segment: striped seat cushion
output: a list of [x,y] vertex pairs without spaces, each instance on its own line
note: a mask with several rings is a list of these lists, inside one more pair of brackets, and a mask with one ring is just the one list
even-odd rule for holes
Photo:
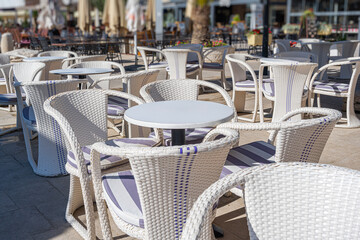
[[[194,129],[187,129],[185,130],[185,134],[186,144],[192,144],[201,143],[203,139],[212,128],[196,128]],[[171,146],[172,144],[171,134],[171,130],[163,130],[164,144],[166,146]],[[154,138],[155,137],[155,133],[153,132],[151,132],[149,136],[150,137]]]
[[[132,147],[146,147],[146,146],[150,147],[155,146],[158,142],[156,139],[152,138],[121,138],[123,139],[119,139],[109,140],[105,142],[107,145],[123,147],[131,146]],[[100,158],[101,160],[101,164],[104,165],[110,164],[123,160],[119,157],[109,155],[101,154]],[[90,158],[91,146],[86,146],[81,148],[83,152],[86,165],[90,166]],[[73,152],[69,151],[67,155],[67,164],[68,164],[72,167],[77,169],[77,165],[75,157]]]
[[27,125],[33,125],[31,126],[36,127],[36,120],[33,108],[30,106],[23,108],[23,116],[25,121]]
[[[235,86],[241,88],[255,88],[255,85],[253,80],[246,80],[242,81],[239,81],[235,83]],[[273,82],[273,79],[263,79],[263,83],[268,83]]]
[[203,65],[203,69],[217,69],[221,70],[223,69],[223,65],[222,65],[218,63],[210,63],[204,62]]
[[123,171],[121,172],[113,173],[102,176],[102,184],[104,191],[104,197],[110,210],[116,214],[120,218],[126,222],[130,224],[134,225],[138,227],[144,228],[144,220],[139,196],[134,177],[131,171]]
[[231,149],[227,158],[221,174],[221,178],[222,178],[230,174],[249,167],[258,166],[263,164],[267,164],[274,163],[275,150],[275,146],[269,143],[262,141],[257,141]]
[[[104,191],[104,197],[109,209],[113,212],[120,218],[126,222],[137,227],[144,228],[144,220],[141,203],[136,184],[135,179],[131,171],[123,171],[121,172],[113,173],[102,176],[102,184]],[[217,201],[213,206],[213,210],[217,209],[218,203]]]
[[348,92],[349,88],[349,84],[345,83],[329,82],[314,82],[314,86],[315,90],[319,90],[332,92],[337,93],[344,93]]
[[[263,93],[269,96],[274,97],[275,95],[275,86],[274,82],[263,82]],[[308,90],[308,89],[305,85],[303,93],[303,97],[307,96]]]
[[163,62],[151,63],[148,65],[149,70],[150,69],[155,69],[162,68],[166,68],[168,65],[166,61]]
[[128,109],[128,100],[120,97],[110,96],[108,98],[108,109],[107,111],[108,115],[113,116],[119,116],[123,115],[126,109]]
[[[5,94],[0,94],[0,103],[13,104],[15,105],[17,102],[17,98],[15,93],[9,93]],[[24,96],[25,98],[25,95]]]
[[[189,73],[195,71],[199,69],[199,65],[197,64],[187,64],[186,67],[186,72]],[[170,71],[169,67],[166,67],[166,70],[169,71]]]

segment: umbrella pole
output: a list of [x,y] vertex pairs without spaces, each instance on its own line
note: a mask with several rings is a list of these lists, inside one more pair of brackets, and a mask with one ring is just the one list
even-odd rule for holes
[[135,60],[135,65],[139,64],[138,63],[137,52],[137,31],[134,31],[134,46]]

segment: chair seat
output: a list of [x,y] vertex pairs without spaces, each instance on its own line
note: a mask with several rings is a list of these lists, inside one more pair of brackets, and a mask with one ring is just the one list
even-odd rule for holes
[[[8,93],[6,94],[0,94],[0,103],[3,104],[8,104],[15,105],[17,102],[17,97],[15,93]],[[27,97],[26,96],[24,92],[23,94],[23,98]]]
[[124,114],[125,110],[129,109],[128,108],[128,100],[120,97],[110,96],[108,98],[108,109],[107,111],[108,115],[113,116],[120,116]]
[[102,176],[102,184],[104,192],[104,197],[110,210],[116,214],[120,218],[126,222],[135,226],[139,227],[144,228],[144,219],[140,202],[140,200],[135,180],[133,175],[131,171],[123,171],[121,172],[113,173]]
[[[186,72],[188,73],[193,72],[199,69],[199,65],[197,64],[187,64],[186,67]],[[166,67],[166,71],[170,71],[169,67]]]
[[319,90],[324,91],[338,93],[347,93],[349,89],[349,84],[345,83],[329,82],[315,82],[314,85],[313,84],[315,90]]
[[223,65],[222,65],[218,63],[212,63],[204,62],[203,65],[203,69],[212,69],[223,70]]
[[33,108],[30,106],[23,108],[23,114],[24,120],[27,125],[31,125],[32,127],[36,128],[36,120]]
[[[275,86],[274,82],[263,82],[263,93],[266,95],[273,97],[275,96]],[[308,89],[305,85],[303,93],[303,97],[306,97],[308,92]]]
[[[131,146],[132,147],[146,147],[146,146],[150,147],[154,146],[158,143],[157,139],[153,138],[123,138],[119,139],[109,140],[105,142],[107,145],[123,147]],[[114,163],[122,160],[122,158],[114,156],[101,154],[101,165],[105,165]],[[67,165],[68,165],[76,169],[77,169],[77,164],[74,153],[70,150],[67,155]],[[89,167],[90,163],[90,158],[91,146],[86,146],[81,148],[83,152],[86,165]],[[90,172],[89,168],[88,171]]]
[[[203,139],[212,128],[196,128],[194,129],[187,129],[185,130],[185,134],[186,144],[192,144],[201,143]],[[172,144],[171,134],[171,130],[163,130],[164,144],[166,146],[171,146]],[[153,138],[155,137],[155,133],[153,132],[151,132],[149,136],[149,137]]]
[[169,64],[165,61],[160,62],[150,63],[148,66],[149,69],[153,69],[166,68],[168,65]]
[[[243,88],[255,88],[255,85],[253,80],[246,80],[242,81],[237,81],[235,84],[236,87]],[[273,79],[263,79],[263,83],[268,83],[273,82]]]
[[236,147],[231,149],[227,158],[221,174],[221,178],[222,178],[230,174],[241,170],[250,167],[266,164],[274,163],[275,153],[275,146],[269,143],[262,141],[258,141]]

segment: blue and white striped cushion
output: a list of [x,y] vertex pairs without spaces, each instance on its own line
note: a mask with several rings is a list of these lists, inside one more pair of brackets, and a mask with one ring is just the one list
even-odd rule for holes
[[138,227],[144,228],[144,220],[139,196],[134,177],[131,171],[124,171],[120,172],[108,174],[102,177],[102,184],[104,191],[104,196],[108,206],[117,216],[128,223],[134,225]]
[[222,65],[218,63],[212,63],[204,62],[203,65],[203,69],[223,69],[223,65]]
[[[263,82],[263,90],[264,94],[268,95],[269,96],[274,97],[275,95],[275,86],[274,82]],[[307,95],[308,91],[308,89],[305,85],[303,93],[303,97]]]
[[124,98],[112,96],[109,96],[108,99],[108,109],[107,111],[108,115],[115,116],[119,116],[123,115],[126,109],[128,109],[128,100]]
[[[186,67],[186,71],[187,73],[195,71],[199,69],[199,65],[197,64],[187,64]],[[166,67],[166,70],[169,71],[170,71],[169,67]]]
[[150,63],[148,66],[149,69],[153,69],[164,68],[168,66],[167,62],[166,61],[164,62]]
[[[255,88],[255,85],[253,80],[246,80],[242,81],[239,81],[235,83],[235,86],[241,88]],[[264,83],[273,82],[273,79],[263,79],[263,81]]]
[[[15,93],[9,93],[5,94],[0,94],[0,103],[13,104],[15,105],[17,102],[17,98]],[[24,96],[25,98],[25,95]]]
[[315,82],[314,85],[315,90],[319,90],[332,92],[339,93],[344,93],[348,92],[349,88],[349,84],[345,83],[329,82]]
[[32,107],[30,106],[23,108],[23,115],[24,119],[28,125],[33,125],[31,126],[36,127],[36,120],[34,112]]
[[229,154],[226,161],[221,174],[221,178],[222,178],[230,174],[241,170],[249,167],[258,166],[263,164],[267,164],[274,163],[275,151],[275,146],[272,145],[263,141],[253,142],[248,144],[236,147],[230,150]]
[[[152,138],[121,138],[123,139],[118,139],[110,140],[105,142],[107,145],[123,147],[131,146],[132,147],[147,147],[145,146],[151,147],[157,144],[158,142],[156,139]],[[123,160],[119,157],[108,155],[101,154],[100,157],[102,166],[103,165],[114,163],[118,161],[119,161]],[[90,158],[91,146],[86,146],[81,148],[83,152],[86,165],[90,166]],[[77,165],[73,151],[69,151],[67,155],[67,164],[77,169]]]
[[[201,143],[203,139],[212,128],[196,128],[194,129],[187,129],[185,130],[185,134],[186,144],[192,144]],[[171,146],[172,144],[171,134],[171,130],[163,130],[163,132],[164,142],[165,146]],[[155,137],[155,133],[153,132],[151,132],[149,136],[150,137],[154,138]]]

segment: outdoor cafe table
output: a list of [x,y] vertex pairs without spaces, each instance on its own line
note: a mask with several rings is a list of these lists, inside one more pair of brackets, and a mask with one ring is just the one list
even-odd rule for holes
[[100,74],[110,73],[114,72],[114,70],[109,68],[68,68],[66,69],[60,69],[52,70],[49,72],[53,74],[64,75],[73,75],[82,76]]
[[37,62],[52,60],[60,60],[65,59],[68,57],[56,56],[44,56],[40,57],[35,57],[25,58],[22,60],[28,62],[39,61]]
[[178,101],[163,101],[143,104],[132,107],[125,111],[124,115],[124,119],[130,123],[141,126],[152,128],[171,129],[172,137],[172,145],[185,145],[185,129],[205,127],[214,127],[219,124],[230,120],[234,117],[234,113],[233,109],[225,105],[213,102],[203,101],[198,101],[180,100]]

